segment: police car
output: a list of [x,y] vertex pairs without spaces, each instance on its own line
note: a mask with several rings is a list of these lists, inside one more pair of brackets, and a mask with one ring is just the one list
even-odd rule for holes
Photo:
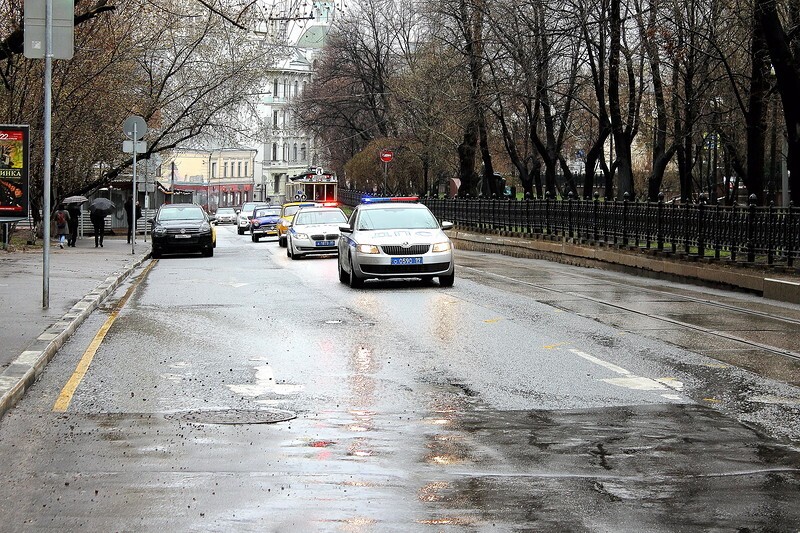
[[302,207],[314,207],[318,205],[314,202],[302,201],[284,203],[281,207],[281,211],[280,218],[277,224],[278,236],[278,242],[281,247],[286,247],[287,243],[287,235],[294,216]]
[[287,235],[287,256],[293,259],[299,259],[307,255],[334,254],[338,253],[338,242],[340,235],[339,225],[347,223],[347,217],[339,207],[303,207],[295,214]]
[[441,286],[448,287],[453,285],[455,272],[451,241],[444,231],[453,228],[452,222],[439,222],[426,206],[417,202],[417,197],[396,197],[392,198],[364,198],[351,214],[348,224],[340,226],[341,235],[338,246],[338,272],[340,281],[354,287],[361,286],[366,279],[408,278],[414,277],[426,280],[437,277]]

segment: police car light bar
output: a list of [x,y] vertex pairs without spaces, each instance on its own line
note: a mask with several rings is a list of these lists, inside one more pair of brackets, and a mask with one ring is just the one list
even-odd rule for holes
[[420,198],[416,196],[408,196],[406,197],[362,197],[361,202],[364,203],[378,203],[401,202],[417,202]]

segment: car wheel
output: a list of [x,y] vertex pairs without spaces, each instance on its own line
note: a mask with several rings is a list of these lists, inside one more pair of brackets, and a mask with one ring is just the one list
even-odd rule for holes
[[259,237],[253,234],[251,237],[252,242],[259,242]]
[[337,259],[338,273],[339,281],[343,284],[347,284],[349,281],[349,277],[347,273],[343,268],[341,259],[341,255],[340,255],[338,261]]
[[239,227],[238,229],[237,227],[237,231],[238,235],[242,235],[244,234],[244,230],[243,229]]
[[287,242],[286,253],[287,257],[292,258],[292,255],[291,244]]
[[286,237],[279,236],[278,242],[280,247],[285,247],[287,246],[287,242]]
[[454,269],[451,274],[447,275],[443,275],[438,277],[440,286],[445,287],[452,287],[454,283],[455,276]]
[[157,259],[161,258],[162,254],[163,253],[159,250],[153,249],[151,252],[151,256],[153,259]]
[[208,257],[213,257],[214,253],[214,251],[213,247],[211,247],[204,250],[203,251],[203,256]]
[[358,278],[355,272],[355,269],[353,265],[352,258],[350,258],[350,265],[349,286],[352,288],[358,288],[363,286],[364,279]]

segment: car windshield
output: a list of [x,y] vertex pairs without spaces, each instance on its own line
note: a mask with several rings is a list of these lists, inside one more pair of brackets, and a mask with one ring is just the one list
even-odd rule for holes
[[337,209],[332,209],[330,210],[306,212],[302,211],[298,213],[294,220],[294,225],[327,224],[334,224],[342,222],[346,222],[346,218],[343,212]]
[[299,210],[301,206],[286,206],[284,209],[284,216],[293,216]]
[[254,215],[255,217],[278,216],[280,215],[280,208],[270,208],[268,209],[256,209]]
[[248,214],[252,214],[253,211],[257,204],[255,203],[244,203],[240,212]]
[[232,208],[221,208],[217,211],[217,215],[228,215],[235,214],[235,210]]
[[440,227],[438,222],[428,209],[414,208],[393,208],[391,209],[366,209],[361,212],[358,222],[358,230],[415,229],[436,229]]
[[179,207],[173,208],[162,209],[157,217],[161,221],[167,221],[188,220],[199,221],[204,219],[204,211],[198,207]]

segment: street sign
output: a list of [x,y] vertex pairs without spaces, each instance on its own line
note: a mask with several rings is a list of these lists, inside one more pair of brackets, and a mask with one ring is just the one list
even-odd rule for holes
[[[52,4],[52,58],[57,59],[72,59],[74,51],[74,0],[50,0]],[[24,56],[33,59],[40,59],[45,58],[46,18],[46,0],[25,0],[24,5]]]
[[[123,125],[123,131],[126,136],[138,142],[148,131],[147,124],[141,116],[133,115],[126,119]],[[134,139],[134,129],[136,137]]]
[[133,153],[135,143],[135,151],[140,154],[147,152],[147,143],[144,141],[135,141],[127,140],[123,140],[123,153]]
[[21,220],[29,216],[29,125],[4,125],[0,124],[0,222]]
[[393,159],[393,151],[389,150],[382,150],[380,153],[380,160],[385,163],[391,162]]
[[321,167],[317,167],[316,170],[316,175],[323,175],[324,173],[324,169]]

